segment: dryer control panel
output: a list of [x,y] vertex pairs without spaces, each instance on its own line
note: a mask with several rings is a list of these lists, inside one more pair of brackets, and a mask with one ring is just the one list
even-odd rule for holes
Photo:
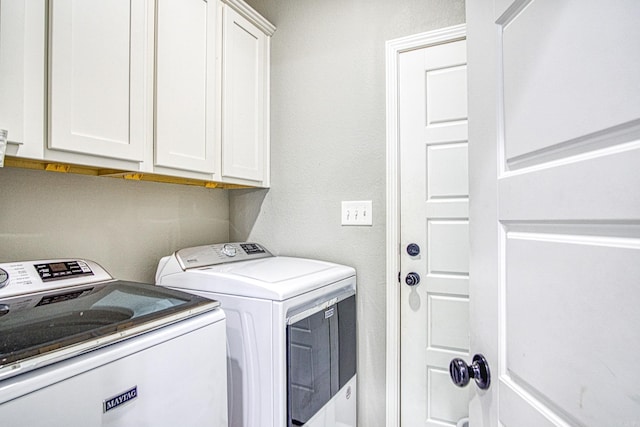
[[260,244],[247,242],[236,242],[201,246],[181,249],[176,252],[176,257],[183,270],[240,261],[246,261],[274,256]]

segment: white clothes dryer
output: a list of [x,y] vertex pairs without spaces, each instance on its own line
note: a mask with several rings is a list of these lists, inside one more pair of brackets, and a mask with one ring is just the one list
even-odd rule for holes
[[218,302],[191,294],[150,285],[113,279],[101,266],[88,260],[60,259],[0,264],[0,425],[7,427],[63,427],[194,426],[227,427],[225,317]]
[[356,427],[356,271],[351,267],[310,259],[274,256],[261,245],[254,243],[226,243],[182,249],[160,261],[156,275],[157,285],[178,289],[220,301],[227,317],[229,418],[229,427],[281,427],[285,426],[332,427]]

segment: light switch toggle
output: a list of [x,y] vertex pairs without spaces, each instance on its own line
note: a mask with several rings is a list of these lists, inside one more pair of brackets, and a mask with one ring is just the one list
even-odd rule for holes
[[344,226],[372,226],[372,201],[342,201],[342,220],[341,224]]

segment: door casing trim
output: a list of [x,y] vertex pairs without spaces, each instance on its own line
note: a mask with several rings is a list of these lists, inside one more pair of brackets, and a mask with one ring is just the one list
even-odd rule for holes
[[387,41],[385,45],[386,55],[386,197],[386,278],[387,287],[386,298],[387,325],[386,330],[386,427],[400,427],[400,289],[399,285],[400,259],[400,231],[399,164],[398,85],[398,58],[401,53],[440,44],[466,39],[466,24],[458,25]]

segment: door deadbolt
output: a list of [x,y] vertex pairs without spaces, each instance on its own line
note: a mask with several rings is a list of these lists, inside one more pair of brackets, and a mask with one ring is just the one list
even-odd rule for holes
[[414,243],[411,243],[407,246],[406,250],[409,256],[416,256],[420,254],[420,249],[419,245]]

